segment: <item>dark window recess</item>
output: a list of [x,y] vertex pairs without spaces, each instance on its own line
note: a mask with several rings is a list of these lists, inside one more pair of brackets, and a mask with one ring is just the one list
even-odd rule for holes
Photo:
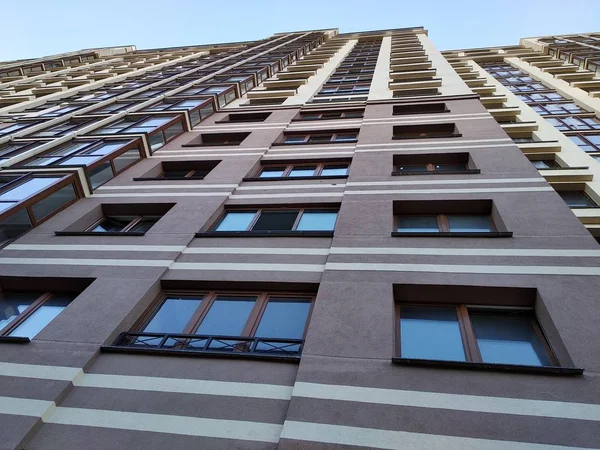
[[55,232],[56,235],[71,235],[75,236],[82,235],[102,235],[117,236],[121,235],[136,236],[142,236],[166,214],[175,204],[156,204],[105,204],[65,230]]
[[331,233],[334,229],[338,213],[337,209],[313,208],[275,208],[228,210],[223,215],[211,229],[212,233],[239,233],[260,234],[315,233]]
[[279,164],[270,164],[261,167],[254,177],[250,178],[245,178],[244,181],[258,181],[288,179],[298,179],[348,177],[349,163],[343,162],[317,162],[311,163],[307,162],[297,163],[292,163],[286,162]]
[[210,146],[219,146],[240,145],[250,134],[250,132],[236,132],[234,133],[204,133],[183,145],[183,147]]
[[271,114],[271,112],[260,112],[255,113],[232,113],[227,116],[219,122],[229,123],[242,122],[262,122],[266,120]]
[[396,98],[412,97],[425,96],[431,96],[441,94],[437,88],[431,88],[429,89],[417,89],[397,90],[393,91],[393,97]]
[[358,118],[362,118],[364,115],[364,109],[354,109],[350,110],[341,110],[319,111],[311,111],[301,112],[296,120],[308,121],[315,120],[330,120],[337,119]]
[[539,170],[560,168],[561,167],[556,161],[552,159],[553,160],[535,160],[531,161],[534,167],[538,169]]
[[147,350],[159,349],[168,352],[186,352],[241,356],[266,356],[280,358],[299,358],[303,347],[305,332],[314,296],[300,293],[286,293],[186,292],[169,292],[161,295],[152,309],[140,319],[135,331],[121,334],[113,347],[126,347],[130,349]]
[[562,198],[565,202],[570,208],[595,208],[599,206],[597,203],[582,190],[569,190],[565,191],[556,191]]
[[5,337],[21,338],[27,340],[32,339],[57,316],[58,316],[78,294],[72,293],[17,291],[5,290],[0,295],[0,338]]
[[345,143],[350,143],[357,142],[358,134],[358,130],[338,130],[340,131],[323,132],[289,133],[284,135],[281,144],[290,145],[313,144]]
[[277,97],[275,98],[257,98],[251,99],[246,103],[243,105],[276,105],[281,104],[288,98],[286,97]]
[[172,180],[202,180],[222,161],[218,160],[209,160],[207,161],[165,161],[151,171],[146,173],[144,177],[134,178],[134,181]]
[[500,217],[494,212],[492,200],[453,200],[441,201],[433,200],[431,201],[394,201],[395,226],[392,235],[397,236],[425,237],[430,236],[455,237],[511,237],[513,233],[501,230]]
[[462,136],[454,123],[444,123],[440,124],[407,125],[393,126],[393,139],[407,139],[430,138],[441,138],[458,137]]
[[394,170],[391,175],[413,175],[442,174],[476,174],[481,172],[477,169],[469,168],[469,153],[441,153],[439,154],[394,155]]
[[425,114],[434,114],[450,112],[445,103],[420,103],[422,104],[417,104],[395,105],[393,108],[393,115],[402,115]]

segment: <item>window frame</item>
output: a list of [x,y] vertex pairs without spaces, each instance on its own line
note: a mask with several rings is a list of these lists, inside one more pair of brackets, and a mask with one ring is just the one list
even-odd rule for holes
[[[82,232],[76,234],[83,235],[115,236],[125,235],[128,236],[141,236],[145,235],[147,231],[139,232],[141,231],[130,231],[142,222],[148,217],[159,217],[150,228],[156,224],[163,216],[146,214],[139,214],[137,215],[132,215],[133,219],[119,231],[109,231],[107,232],[93,231],[94,228],[99,225],[107,219],[111,217],[119,217],[119,215],[104,215],[89,226]],[[74,232],[69,234],[74,235]]]
[[[394,214],[394,230],[391,235],[394,237],[512,237],[513,233],[506,231],[500,231],[493,218],[491,213],[483,214],[472,213],[466,211],[454,213],[428,213]],[[477,216],[486,217],[490,225],[491,231],[450,231],[448,216]],[[428,216],[432,217],[435,216],[437,221],[438,231],[426,232],[428,231],[399,231],[399,219],[402,217],[412,217],[418,217]]]
[[[358,140],[359,130],[353,129],[347,130],[349,131],[343,130],[325,131],[311,132],[309,131],[305,133],[300,132],[288,133],[284,133],[281,142],[274,143],[273,145],[319,145],[342,144],[355,144]],[[348,140],[338,141],[336,140],[338,135],[351,135],[355,135],[354,140]],[[314,137],[319,137],[322,136],[330,136],[329,140],[324,142],[309,142]],[[292,137],[303,137],[303,141],[290,142],[286,142],[287,138]]]
[[[557,369],[561,368],[559,361],[539,322],[534,307],[508,307],[500,305],[489,306],[485,305],[450,303],[418,303],[412,302],[404,303],[395,301],[394,350],[394,360],[416,360],[433,364],[440,363],[464,365],[497,366],[519,367],[541,369]],[[473,326],[470,319],[469,310],[485,311],[495,313],[503,313],[527,317],[532,325],[533,330],[543,346],[547,357],[552,364],[551,366],[538,366],[504,363],[492,363],[483,361]],[[465,361],[453,361],[412,358],[403,358],[401,352],[401,314],[402,307],[445,308],[455,308],[465,355]]]
[[[299,180],[322,179],[334,179],[349,178],[350,162],[346,161],[334,162],[336,161],[314,161],[316,162],[305,161],[296,163],[292,162],[284,162],[280,164],[274,163],[270,163],[265,165],[261,165],[258,170],[254,173],[254,176],[245,178],[241,181],[268,181],[273,180],[277,181],[288,180]],[[321,175],[324,169],[326,169],[330,166],[346,166],[347,172],[345,175]],[[279,177],[262,177],[260,176],[266,168],[285,167],[283,174]],[[314,174],[309,176],[294,176],[290,177],[289,174],[296,168],[300,169],[303,167],[315,167]]]

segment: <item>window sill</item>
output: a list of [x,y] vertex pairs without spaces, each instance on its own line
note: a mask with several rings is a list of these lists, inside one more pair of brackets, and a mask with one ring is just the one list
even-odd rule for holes
[[229,143],[225,143],[207,144],[183,144],[182,147],[194,147],[192,148],[201,147],[223,147],[234,146],[238,146],[242,143],[240,142],[233,142]]
[[156,355],[180,357],[221,358],[244,359],[252,360],[277,361],[297,363],[300,361],[300,355],[294,356],[269,355],[265,354],[258,354],[239,352],[200,351],[170,349],[152,348],[137,348],[125,346],[102,346],[100,352],[107,353],[142,354],[150,356]]
[[59,231],[55,231],[55,236],[144,236],[146,232],[90,232],[82,231],[84,232]]
[[401,135],[392,136],[392,140],[397,140],[418,139],[443,138],[449,138],[462,137],[462,133],[454,133],[452,134],[439,135],[421,136],[399,136]]
[[470,170],[454,171],[440,171],[414,172],[410,172],[394,171],[390,174],[393,176],[399,176],[422,175],[446,175],[469,174],[480,174],[480,169],[468,169]]
[[392,232],[391,235],[393,237],[475,237],[498,238],[504,238],[513,236],[513,232],[432,232]]
[[590,206],[569,206],[570,209],[599,209],[600,207],[600,205],[594,205]]
[[0,343],[7,343],[22,344],[26,344],[32,341],[27,337],[13,336],[0,336]]
[[456,361],[429,360],[394,357],[391,362],[397,365],[418,366],[439,368],[446,369],[460,369],[484,371],[494,371],[515,373],[571,376],[583,374],[584,369],[577,368],[546,366],[533,366],[506,364],[488,363],[480,363]]
[[304,180],[326,180],[343,179],[347,179],[349,175],[332,175],[330,176],[312,176],[290,177],[268,177],[270,178],[253,177],[243,178],[242,181],[247,182],[253,182],[276,181],[281,181]]
[[137,178],[133,178],[133,181],[177,181],[196,180],[194,181],[202,180],[205,178],[203,177],[174,177],[164,178],[156,177],[158,178],[148,177],[141,177]]
[[311,142],[289,143],[275,143],[271,144],[271,147],[286,146],[304,146],[321,145],[325,145],[348,144],[353,144],[357,143],[357,140],[353,140],[351,141],[343,141],[325,142],[311,143]]
[[361,117],[339,117],[312,119],[292,119],[291,122],[302,122],[300,123],[309,122],[315,122],[333,120],[348,120],[357,119],[361,120],[365,117],[363,116],[359,116]]
[[230,237],[333,237],[334,233],[333,231],[271,231],[273,232],[265,231],[211,231],[207,232],[202,232],[196,233],[195,238]]
[[539,171],[556,170],[585,170],[589,169],[589,166],[579,166],[575,167],[560,167],[544,168],[540,168],[536,169]]
[[446,108],[447,109],[436,111],[422,111],[416,112],[414,111],[397,113],[395,112],[394,111],[393,116],[406,116],[424,114],[437,114],[448,113],[451,111],[450,110]]

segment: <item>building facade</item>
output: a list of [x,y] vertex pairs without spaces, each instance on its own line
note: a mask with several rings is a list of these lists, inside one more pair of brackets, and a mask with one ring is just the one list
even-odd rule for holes
[[518,46],[439,52],[422,27],[340,34],[335,29],[282,33],[257,41],[146,50],[126,46],[87,50],[38,59],[0,63],[0,232],[0,448],[5,449],[391,449],[559,449],[600,448],[600,209],[599,34],[523,39]]

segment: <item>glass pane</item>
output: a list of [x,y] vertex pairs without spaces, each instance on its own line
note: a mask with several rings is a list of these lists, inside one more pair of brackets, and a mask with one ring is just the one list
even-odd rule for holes
[[0,201],[19,201],[29,197],[36,193],[45,189],[57,182],[62,178],[49,177],[39,178],[32,178],[10,190],[1,194],[0,195]]
[[306,138],[306,136],[303,135],[299,136],[286,136],[284,141],[282,142],[287,144],[292,143],[300,143],[305,142]]
[[140,153],[138,149],[131,149],[122,154],[114,159],[113,162],[116,171],[119,172],[124,169],[130,166],[139,160],[140,160]]
[[257,211],[234,211],[232,212],[227,212],[225,216],[216,228],[215,231],[246,231],[251,223],[255,216]]
[[427,172],[427,166],[425,165],[409,165],[405,166],[399,166],[397,167],[398,171],[402,172],[411,173],[415,172],[418,173],[423,172]]
[[84,151],[79,154],[83,155],[90,154],[96,155],[100,155],[104,156],[109,154],[121,148],[125,145],[122,141],[119,143],[103,143],[99,146],[94,147]]
[[178,122],[173,125],[167,128],[165,131],[166,140],[169,141],[184,132],[183,127],[182,122]]
[[119,232],[128,225],[131,221],[136,218],[133,216],[112,216],[110,217],[106,217],[97,225],[89,231],[96,232]]
[[197,331],[197,334],[212,335],[240,336],[251,312],[257,297],[246,297],[228,296],[220,295],[215,300]]
[[103,157],[99,155],[100,156],[77,156],[69,158],[61,162],[59,165],[90,165],[98,160]]
[[154,117],[145,120],[135,126],[142,127],[160,127],[160,126],[165,124],[173,119],[173,117]]
[[185,327],[191,319],[192,316],[200,306],[204,296],[196,297],[167,297],[161,307],[148,324],[142,331],[152,333],[168,333],[179,334],[183,332]]
[[12,240],[17,238],[33,227],[26,209],[21,209],[10,216],[0,221],[0,246],[3,246]]
[[435,165],[435,170],[439,172],[444,171],[463,171],[467,170],[467,168],[465,164],[441,164],[439,165]]
[[489,232],[493,231],[489,218],[487,216],[477,215],[449,215],[447,216],[450,232]]
[[423,307],[402,307],[400,314],[400,334],[401,354],[402,358],[410,358],[455,361],[466,361],[457,314],[455,308]]
[[14,330],[10,334],[10,336],[18,336],[27,337],[31,339],[34,337],[59,314],[67,307],[69,303],[73,300],[74,296],[69,294],[55,294],[41,306],[30,316]]
[[38,221],[49,215],[77,198],[73,184],[69,184],[54,193],[34,204],[32,208],[34,216]]
[[398,225],[397,232],[428,232],[435,233],[439,232],[438,224],[436,216],[398,216]]
[[0,330],[7,326],[9,324],[21,314],[36,300],[40,297],[41,293],[25,292],[14,292],[6,291],[1,294],[0,299]]
[[133,227],[128,231],[135,232],[145,232],[149,230],[160,218],[161,217],[144,217],[138,224]]
[[165,143],[164,137],[161,131],[149,136],[149,141],[151,150],[154,151],[162,147]]
[[311,304],[311,300],[280,298],[270,297],[257,329],[255,336],[265,338],[302,339],[304,330]]
[[296,167],[292,168],[292,169],[288,175],[290,177],[296,177],[313,176],[317,166],[307,167],[299,166],[301,167]]
[[321,172],[321,176],[332,176],[347,175],[348,173],[348,167],[346,166],[325,166]]
[[259,176],[261,178],[267,178],[282,177],[284,172],[286,168],[284,167],[270,167],[268,168],[263,168]]
[[270,211],[262,211],[258,219],[252,228],[252,231],[291,231],[298,215],[298,211]]
[[569,207],[585,207],[596,206],[594,202],[586,195],[581,191],[558,191],[558,193],[563,199]]
[[532,326],[531,319],[526,317],[507,316],[499,314],[480,312],[471,312],[470,315],[481,355],[484,362],[489,363],[517,364],[539,366],[548,366],[552,365],[549,360],[542,342]]
[[337,212],[331,211],[313,211],[307,210],[302,215],[297,227],[297,231],[332,231],[334,230],[337,217]]
[[112,168],[109,162],[105,162],[97,166],[89,171],[89,175],[92,186],[92,189],[94,189],[108,181],[114,177],[113,173]]

